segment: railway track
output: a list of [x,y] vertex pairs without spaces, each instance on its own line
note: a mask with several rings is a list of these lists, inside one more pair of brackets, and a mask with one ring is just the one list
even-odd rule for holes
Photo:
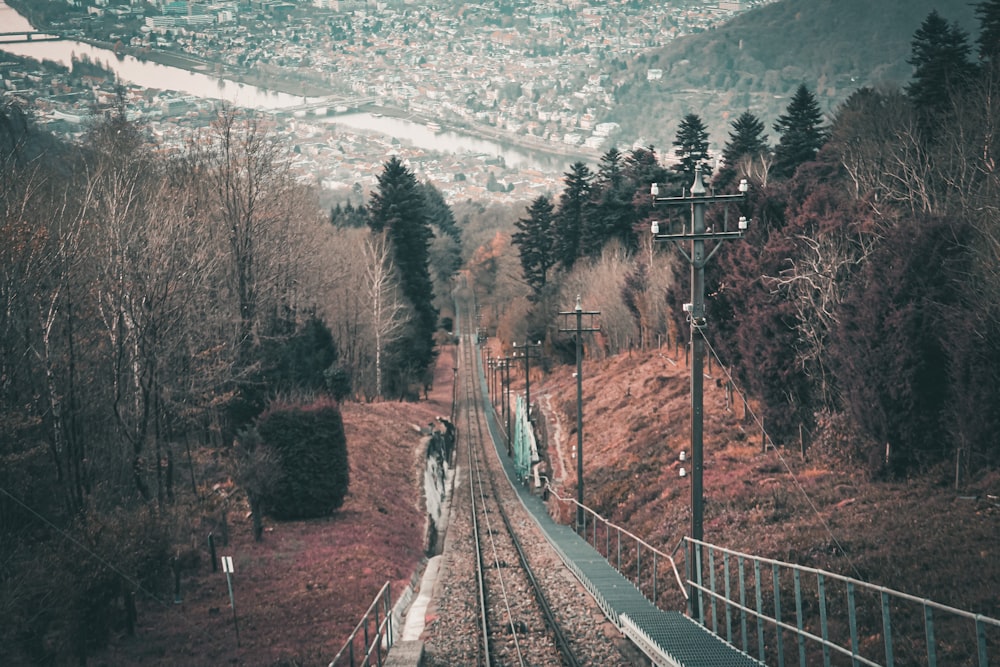
[[535,575],[514,525],[504,508],[518,502],[504,475],[490,438],[480,396],[477,369],[477,348],[472,334],[471,317],[465,315],[466,328],[461,340],[460,383],[460,417],[464,432],[468,467],[472,530],[475,553],[479,617],[478,665],[565,665],[571,667],[581,665],[556,618]]

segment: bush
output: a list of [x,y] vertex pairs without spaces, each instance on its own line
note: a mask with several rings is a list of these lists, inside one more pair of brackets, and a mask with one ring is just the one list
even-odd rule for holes
[[157,512],[147,507],[133,509],[115,508],[105,511],[90,509],[61,531],[49,534],[37,533],[38,541],[11,554],[4,563],[8,575],[0,586],[1,610],[5,615],[5,625],[0,631],[0,662],[7,664],[85,664],[87,656],[104,647],[110,636],[126,627],[124,596],[130,591],[155,597],[161,593],[160,585],[166,581],[171,550],[168,527]]
[[276,519],[285,520],[312,518],[329,516],[342,505],[349,485],[349,474],[346,439],[339,407],[331,399],[319,399],[306,406],[274,405],[258,418],[257,430],[264,442],[277,453],[281,470],[280,478],[261,499],[263,510]]

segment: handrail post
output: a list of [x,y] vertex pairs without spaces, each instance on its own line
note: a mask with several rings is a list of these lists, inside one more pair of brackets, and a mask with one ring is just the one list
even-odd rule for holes
[[933,623],[933,608],[926,604],[923,605],[925,625],[926,643],[928,662],[928,667],[936,667],[936,648]]
[[857,630],[857,619],[856,615],[854,585],[849,580],[846,585],[847,591],[850,635],[852,658],[852,667],[858,667],[859,663],[856,658],[859,654],[859,642]]
[[781,621],[780,571],[776,562],[772,567],[774,606],[775,610],[776,648],[778,655],[778,667],[784,667],[783,631],[780,625]]
[[714,634],[718,634],[718,623],[716,597],[716,581],[714,563],[714,547],[708,547],[709,573],[711,596],[712,629]]
[[744,560],[742,556],[737,556],[740,603],[741,629],[741,635],[742,651],[747,652],[748,647],[747,628],[745,570]]
[[726,619],[726,634],[727,643],[732,644],[732,619],[731,596],[731,581],[729,556],[729,552],[723,552],[723,566],[725,581],[724,588],[726,603],[725,607]]
[[891,619],[889,603],[889,595],[884,589],[881,593],[883,632],[884,638],[886,667],[894,667],[893,645],[891,627]]
[[823,649],[824,667],[830,667],[830,648],[827,643],[829,639],[828,635],[827,612],[825,585],[825,580],[822,572],[818,576],[818,582],[817,586],[819,602],[819,607],[821,630],[821,635],[823,642]]
[[800,572],[797,568],[793,570],[794,582],[794,588],[796,609],[797,631],[798,629],[797,639],[799,654],[799,659],[800,667],[806,667],[805,637],[803,635],[803,609]]

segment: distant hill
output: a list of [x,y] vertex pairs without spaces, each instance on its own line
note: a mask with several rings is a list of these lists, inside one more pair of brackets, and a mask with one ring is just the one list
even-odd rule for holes
[[[912,68],[906,61],[910,55],[912,35],[933,8],[949,21],[957,21],[969,34],[973,46],[978,29],[971,0],[783,0],[740,15],[716,29],[679,38],[653,54],[641,56],[620,77],[613,119],[621,124],[623,141],[641,138],[644,144],[653,143],[662,155],[668,154],[680,120],[686,113],[697,113],[709,129],[712,148],[719,149],[727,141],[731,120],[748,108],[765,122],[772,145],[776,139],[770,125],[787,106],[791,94],[801,82],[816,92],[822,110],[829,115],[858,87],[885,84],[901,85],[909,80]],[[648,71],[662,69],[662,79],[648,80]]]

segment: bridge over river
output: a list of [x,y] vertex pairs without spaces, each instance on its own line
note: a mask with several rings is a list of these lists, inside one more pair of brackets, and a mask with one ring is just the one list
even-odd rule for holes
[[310,112],[324,112],[332,109],[340,114],[375,103],[376,97],[347,97],[335,95],[316,98],[309,98],[301,104],[274,110],[276,113],[291,114],[302,114]]
[[66,39],[64,36],[53,33],[47,33],[31,31],[20,31],[16,32],[0,32],[0,45],[5,44],[30,43],[38,42],[59,41]]

